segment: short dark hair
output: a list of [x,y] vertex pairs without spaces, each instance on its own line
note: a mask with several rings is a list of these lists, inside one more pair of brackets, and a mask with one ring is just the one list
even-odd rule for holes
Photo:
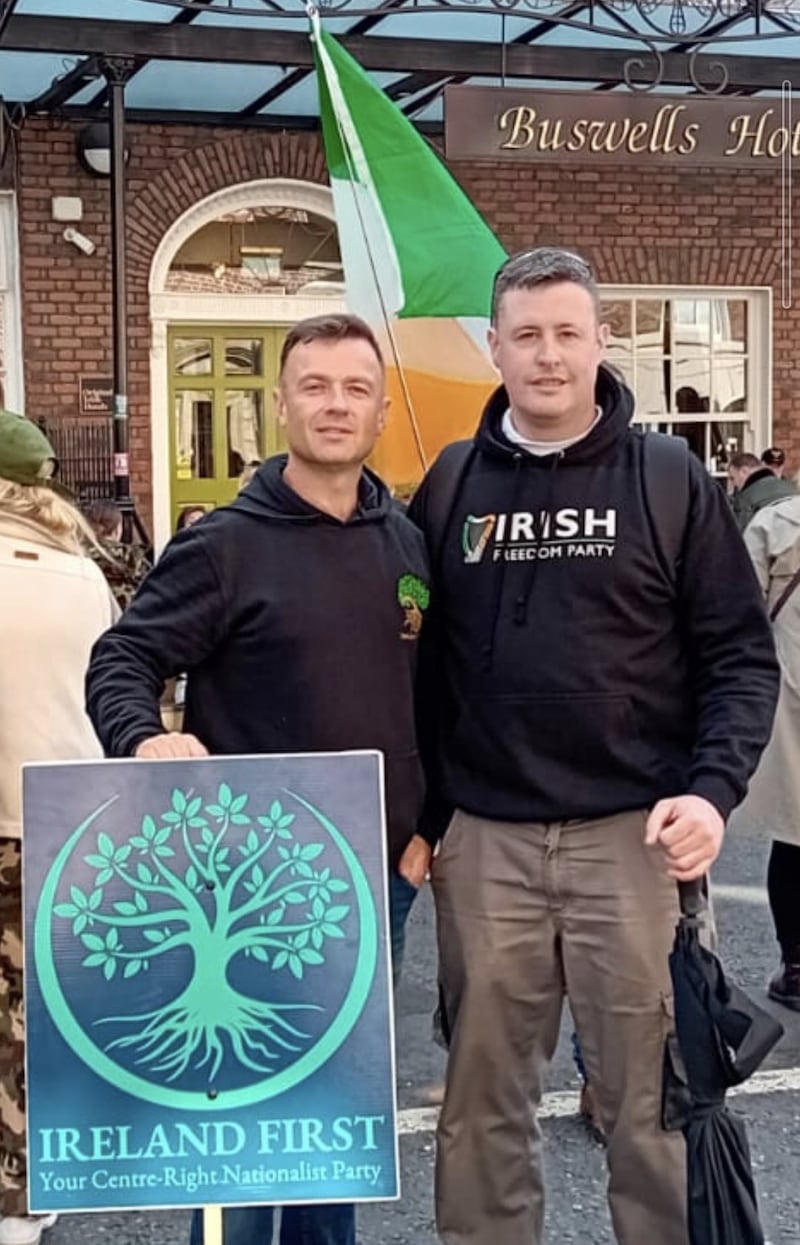
[[181,531],[191,524],[191,516],[195,514],[200,514],[202,518],[208,513],[207,508],[201,504],[190,504],[185,506],[179,511],[176,522],[176,531]]
[[759,469],[763,464],[753,453],[747,452],[737,452],[729,456],[728,461],[728,467],[739,470],[742,469]]
[[333,313],[308,318],[301,321],[292,328],[283,342],[280,356],[279,375],[283,373],[289,355],[296,346],[317,341],[336,342],[347,340],[362,340],[368,343],[373,350],[382,369],[386,366],[374,332],[366,322],[357,316],[345,313]]
[[761,462],[766,465],[772,467],[784,466],[786,459],[785,451],[778,447],[769,447],[761,454]]
[[593,271],[588,261],[576,253],[553,247],[540,247],[510,256],[495,275],[492,292],[491,313],[491,323],[496,325],[499,309],[503,298],[508,291],[516,289],[533,289],[539,286],[567,282],[575,283],[588,291],[596,308],[599,307],[599,295]]

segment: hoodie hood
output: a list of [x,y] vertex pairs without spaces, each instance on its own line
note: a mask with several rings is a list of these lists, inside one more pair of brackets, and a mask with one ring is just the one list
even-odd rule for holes
[[[634,404],[632,392],[606,366],[601,365],[598,370],[595,399],[602,412],[602,417],[596,426],[583,438],[562,452],[560,456],[567,463],[587,462],[604,453],[625,436],[633,416]],[[476,440],[479,450],[494,456],[513,458],[519,454],[519,448],[506,438],[502,430],[502,420],[510,405],[506,389],[502,385],[491,396],[483,412]],[[542,456],[530,456],[533,463],[548,463],[550,455]]]
[[[267,459],[258,470],[251,481],[225,509],[239,511],[267,521],[310,523],[319,522],[340,524],[339,520],[305,500],[285,482],[283,474],[287,461],[287,454],[282,454]],[[358,509],[346,523],[351,524],[383,520],[392,506],[390,494],[381,480],[367,468],[363,468],[359,488]]]
[[754,470],[747,478],[741,487],[742,492],[752,488],[759,483],[766,481],[770,482],[777,478],[769,467]]

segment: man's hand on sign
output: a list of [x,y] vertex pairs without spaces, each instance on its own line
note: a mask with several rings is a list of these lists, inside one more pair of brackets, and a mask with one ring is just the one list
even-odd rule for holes
[[156,734],[144,740],[137,747],[134,754],[137,758],[148,759],[184,759],[202,757],[209,755],[207,748],[194,735],[175,732]]
[[429,875],[432,850],[426,840],[416,833],[408,843],[398,863],[398,873],[414,886],[419,888]]

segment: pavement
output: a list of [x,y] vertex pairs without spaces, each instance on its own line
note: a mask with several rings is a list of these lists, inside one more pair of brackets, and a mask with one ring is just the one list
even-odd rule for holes
[[[764,886],[768,844],[735,819],[728,833],[725,851],[714,873],[714,893],[721,954],[728,972],[745,990],[780,1017],[786,1036],[754,1079],[732,1101],[747,1123],[767,1245],[800,1245],[800,1016],[765,1000],[765,983],[776,967],[777,955]],[[435,1002],[435,955],[431,900],[426,891],[417,902],[410,921],[404,976],[398,995],[397,1042],[403,1196],[399,1202],[368,1205],[359,1212],[359,1245],[436,1245],[432,1198],[435,1117],[443,1080],[444,1054],[431,1042],[431,1018]],[[565,1016],[559,1048],[550,1073],[543,1112],[547,1151],[547,1245],[614,1245],[605,1201],[605,1154],[577,1117],[577,1080],[569,1049],[570,1017]],[[44,1239],[46,1245],[184,1245],[188,1240],[188,1215],[184,1212],[119,1214],[65,1215]]]

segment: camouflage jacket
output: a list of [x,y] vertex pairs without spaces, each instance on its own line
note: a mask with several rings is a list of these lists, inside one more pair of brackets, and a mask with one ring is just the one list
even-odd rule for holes
[[121,610],[126,609],[151,567],[146,551],[142,545],[104,540],[100,544],[100,549],[92,549],[92,556],[104,575],[115,599]]

